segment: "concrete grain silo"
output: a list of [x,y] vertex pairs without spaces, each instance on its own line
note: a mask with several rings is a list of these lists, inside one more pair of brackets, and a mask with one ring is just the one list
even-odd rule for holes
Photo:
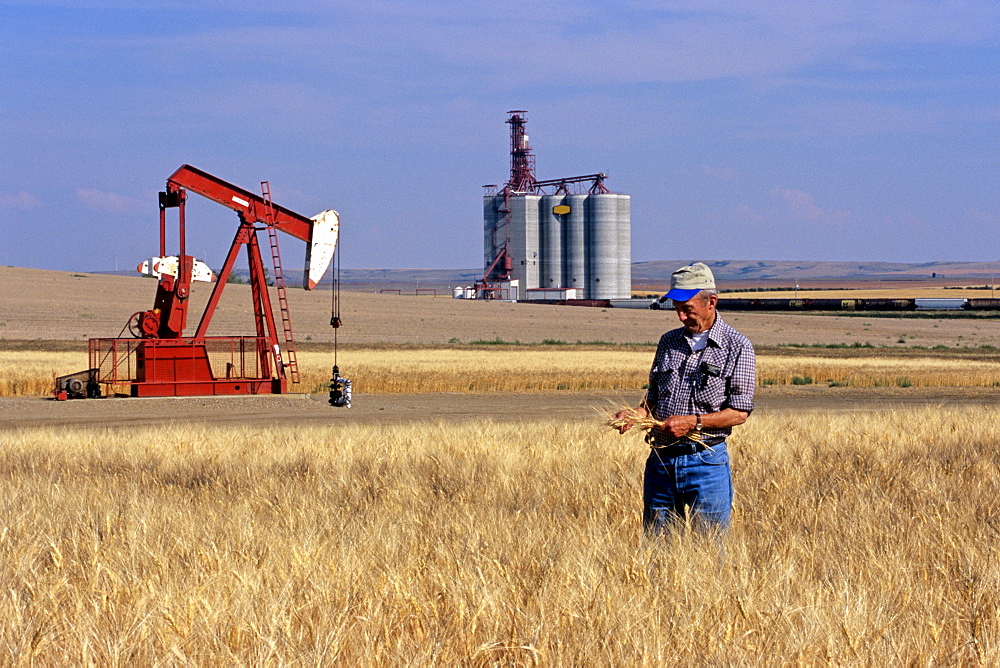
[[618,292],[621,298],[631,298],[631,289],[632,283],[630,253],[631,230],[630,217],[630,195],[618,195],[617,204],[618,211],[617,218],[618,240],[618,251],[620,256],[624,252],[628,253],[629,262],[618,262]]
[[563,262],[564,268],[563,272],[564,280],[562,287],[578,290],[577,298],[587,298],[586,225],[586,195],[570,195],[566,197],[570,210],[565,216],[565,231],[564,242],[565,252]]
[[518,281],[521,290],[540,287],[539,257],[540,249],[539,219],[541,195],[524,194],[509,198],[510,217],[508,251],[512,264],[510,279]]
[[563,259],[564,215],[556,212],[564,206],[565,197],[561,195],[546,195],[541,198],[539,215],[540,231],[540,266],[541,270],[539,287],[546,289],[558,289],[564,285],[563,270],[564,263]]
[[619,264],[618,245],[619,240],[618,227],[618,196],[613,194],[596,194],[587,196],[585,211],[585,256],[587,268],[587,299],[610,299],[619,298],[618,289]]

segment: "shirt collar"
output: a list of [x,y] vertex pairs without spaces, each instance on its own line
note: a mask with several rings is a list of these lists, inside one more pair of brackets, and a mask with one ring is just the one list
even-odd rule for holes
[[[722,337],[723,339],[722,330],[728,327],[723,321],[717,310],[715,319],[712,326],[706,331],[708,335],[708,341],[719,347]],[[689,339],[691,339],[693,335],[683,327],[683,335]]]

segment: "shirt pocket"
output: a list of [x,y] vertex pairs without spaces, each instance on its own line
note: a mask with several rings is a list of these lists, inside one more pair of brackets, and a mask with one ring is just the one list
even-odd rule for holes
[[694,392],[694,402],[696,407],[703,412],[715,412],[719,410],[725,401],[730,378],[723,376],[712,377],[712,376],[703,375],[700,381],[697,385]]
[[[694,385],[693,400],[696,408],[703,412],[715,412],[721,409],[726,400],[733,371],[728,362],[727,355],[721,350],[717,348],[708,348],[702,358],[698,373],[698,377]],[[713,368],[711,372],[706,370],[705,366]]]
[[669,368],[665,368],[662,370],[655,370],[651,372],[650,377],[651,386],[655,389],[658,401],[661,402],[669,398],[675,392],[676,370]]

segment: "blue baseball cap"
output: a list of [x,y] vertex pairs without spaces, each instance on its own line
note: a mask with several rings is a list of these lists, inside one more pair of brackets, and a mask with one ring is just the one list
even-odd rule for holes
[[716,290],[714,276],[708,266],[700,262],[682,267],[674,272],[671,277],[671,289],[664,295],[663,299],[669,299],[675,302],[686,302],[703,290]]

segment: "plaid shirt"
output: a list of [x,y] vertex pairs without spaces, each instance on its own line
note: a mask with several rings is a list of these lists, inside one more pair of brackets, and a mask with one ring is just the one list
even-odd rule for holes
[[[704,350],[692,352],[690,336],[683,327],[665,333],[660,339],[650,372],[648,389],[645,403],[656,419],[661,420],[674,415],[706,414],[729,408],[750,413],[753,409],[753,400],[756,378],[754,348],[747,338],[725,323],[717,313],[714,324],[708,331],[708,339]],[[706,437],[724,437],[731,433],[731,428],[703,429]]]

